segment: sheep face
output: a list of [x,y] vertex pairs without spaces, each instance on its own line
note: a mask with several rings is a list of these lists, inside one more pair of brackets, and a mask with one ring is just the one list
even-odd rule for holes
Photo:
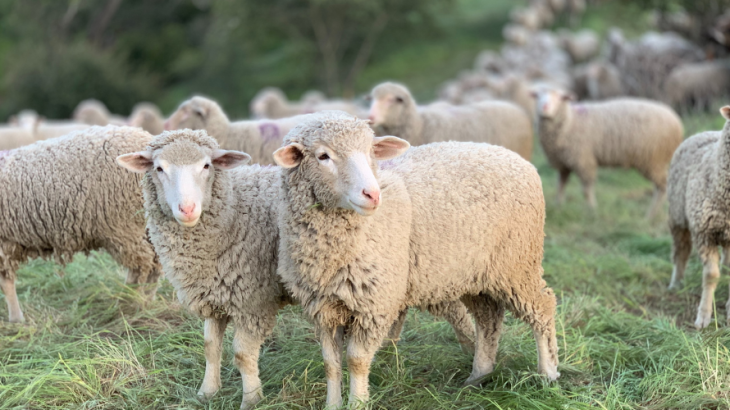
[[574,99],[572,95],[561,90],[541,90],[531,92],[532,97],[536,100],[536,106],[538,115],[543,118],[554,118],[561,106],[567,102]]
[[207,119],[212,108],[207,104],[194,98],[185,102],[164,122],[164,130],[172,130],[183,129],[200,130],[206,128]]
[[208,207],[210,202],[213,182],[217,169],[228,170],[244,164],[250,160],[250,156],[241,152],[206,148],[189,141],[182,140],[174,142],[154,151],[145,151],[123,155],[117,158],[118,164],[131,171],[139,173],[147,173],[147,177],[152,179],[156,188],[159,204],[165,212],[183,226],[194,227],[198,222],[202,214]]
[[391,136],[375,137],[366,122],[353,119],[354,127],[336,127],[320,126],[302,130],[313,138],[293,139],[273,154],[277,164],[296,173],[311,186],[317,202],[327,209],[342,209],[351,210],[365,216],[372,215],[378,209],[381,199],[381,194],[377,176],[377,161],[393,158],[405,152],[410,145],[404,140]]
[[370,121],[374,127],[383,126],[387,127],[399,124],[404,116],[404,112],[409,109],[415,104],[409,90],[403,86],[392,83],[385,83],[375,87],[371,95],[372,101],[369,116]]

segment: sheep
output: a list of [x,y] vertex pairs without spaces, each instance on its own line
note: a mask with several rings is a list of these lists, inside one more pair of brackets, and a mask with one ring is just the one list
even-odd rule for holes
[[[235,328],[234,339],[235,362],[241,373],[244,393],[241,408],[252,408],[262,396],[257,362],[261,345],[273,329],[279,309],[293,301],[277,276],[279,232],[277,219],[281,178],[279,168],[258,166],[240,167],[251,159],[243,152],[220,150],[217,142],[203,131],[182,130],[165,132],[153,139],[145,150],[121,155],[116,159],[119,165],[133,172],[147,174],[143,180],[144,206],[150,238],[160,259],[164,273],[176,289],[179,300],[195,313],[205,319],[204,329],[206,368],[204,379],[198,394],[205,399],[214,395],[220,387],[221,344],[224,331],[230,321]],[[473,349],[473,328],[462,303],[446,303],[429,308],[435,313],[444,316],[452,323],[463,349]],[[393,326],[391,337],[397,339],[403,321]]]
[[518,46],[523,46],[527,44],[530,40],[533,32],[529,29],[523,26],[515,24],[509,24],[503,27],[502,34],[504,39],[509,43]]
[[27,145],[31,144],[35,142],[33,132],[23,127],[13,126],[4,126],[0,125],[0,158],[7,154],[7,151]]
[[541,28],[543,22],[542,17],[539,12],[537,8],[529,7],[524,8],[516,7],[510,13],[510,18],[512,22],[529,30],[537,30]]
[[[672,259],[674,266],[670,285],[670,289],[678,288],[683,279],[686,266],[694,243],[703,265],[703,288],[695,325],[699,329],[707,327],[712,319],[713,309],[713,297],[720,275],[718,246],[724,249],[723,262],[728,265],[730,253],[730,210],[728,206],[728,192],[730,192],[730,106],[725,106],[719,111],[727,121],[722,131],[711,131],[698,134],[685,140],[676,151],[670,165],[668,184],[669,216],[669,227],[673,238]],[[728,303],[728,320],[730,323],[730,303]]]
[[598,166],[634,168],[655,185],[654,197],[647,216],[652,217],[660,205],[666,191],[667,169],[672,156],[683,137],[683,128],[681,120],[671,108],[658,102],[636,99],[618,99],[601,102],[571,104],[572,96],[563,90],[543,88],[532,91],[537,101],[539,140],[552,167],[559,171],[558,202],[562,203],[566,184],[571,172],[575,172],[581,180],[585,197],[592,208],[596,207],[594,185]]
[[670,74],[666,82],[667,102],[678,108],[688,108],[692,107],[703,108],[707,107],[715,101],[730,94],[730,59],[726,59],[682,65],[674,69]]
[[72,118],[74,121],[90,125],[97,125],[101,126],[110,125],[125,125],[127,120],[120,116],[110,114],[106,106],[100,101],[93,99],[88,99],[81,102],[75,109],[73,113]]
[[264,165],[273,164],[272,153],[280,146],[284,136],[287,132],[307,116],[303,115],[275,120],[259,120],[230,122],[223,110],[215,101],[199,96],[195,96],[181,104],[175,113],[171,115],[165,123],[165,129],[170,130],[181,129],[206,130],[208,134],[216,139],[224,149],[243,151],[252,157],[252,162]]
[[5,295],[11,322],[23,322],[24,317],[15,292],[16,271],[20,263],[31,257],[54,257],[57,262],[64,264],[77,252],[87,252],[97,249],[106,249],[119,264],[129,269],[126,283],[143,283],[156,284],[159,271],[152,245],[147,241],[143,216],[138,212],[143,205],[139,178],[123,171],[114,164],[114,158],[121,153],[142,149],[152,138],[142,130],[124,127],[94,127],[13,150],[0,152],[0,184],[4,191],[0,198],[0,284]]
[[282,90],[274,87],[267,87],[258,92],[252,100],[250,104],[250,110],[253,117],[259,119],[277,119],[295,116],[304,113],[303,108],[297,104],[289,102]]
[[70,121],[56,120],[50,121],[39,115],[34,110],[23,110],[18,115],[11,117],[10,123],[23,128],[32,134],[35,141],[45,140],[68,134],[72,132],[87,129],[91,125]]
[[474,66],[475,71],[484,72],[491,74],[501,74],[507,70],[507,66],[501,56],[497,53],[491,50],[486,50],[479,53],[475,59]]
[[566,31],[561,31],[559,38],[563,48],[569,53],[574,63],[584,62],[594,57],[599,53],[600,47],[600,40],[597,34],[593,30],[586,29],[573,33]]
[[397,83],[386,82],[375,87],[372,92],[372,101],[370,117],[377,132],[397,136],[408,141],[413,145],[417,145],[446,140],[487,142],[509,148],[529,160],[532,154],[533,136],[532,125],[529,117],[523,110],[511,103],[496,101],[490,101],[464,106],[453,106],[442,102],[432,106],[418,107],[414,99],[406,87]]
[[505,148],[484,144],[449,142],[412,148],[404,158],[395,158],[409,148],[408,142],[392,136],[374,137],[368,123],[341,112],[326,112],[312,117],[292,130],[274,157],[282,169],[280,226],[279,275],[317,327],[321,342],[327,383],[327,406],[340,406],[341,356],[344,332],[348,333],[347,360],[350,373],[350,404],[367,399],[369,364],[394,317],[406,306],[418,306],[460,300],[466,304],[477,322],[477,350],[472,373],[465,383],[476,384],[493,369],[501,325],[505,307],[532,326],[538,348],[539,371],[554,380],[559,376],[554,320],[556,299],[542,278],[542,266],[545,209],[540,178],[533,166]]
[[616,67],[609,63],[605,62],[593,62],[587,66],[587,75],[586,84],[588,95],[592,100],[602,100],[614,98],[622,96],[626,94],[621,78],[620,74]]
[[164,131],[164,119],[161,112],[157,106],[151,103],[142,102],[137,104],[133,109],[128,121],[129,125],[135,127],[139,127],[153,135],[158,135]]

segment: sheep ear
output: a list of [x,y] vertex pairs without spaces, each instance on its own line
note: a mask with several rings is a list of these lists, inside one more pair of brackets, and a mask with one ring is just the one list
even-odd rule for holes
[[563,93],[561,97],[563,101],[576,101],[576,96],[572,93]]
[[139,152],[121,155],[116,158],[117,164],[124,168],[132,172],[139,173],[144,173],[152,169],[153,164],[151,152],[143,151]]
[[218,149],[213,152],[211,157],[213,165],[217,168],[228,170],[247,164],[251,159],[250,155],[239,151],[230,151]]
[[304,148],[301,144],[293,143],[282,147],[276,150],[273,154],[275,162],[280,166],[287,169],[295,167],[299,165],[304,156],[303,152]]
[[195,104],[192,108],[192,110],[194,113],[202,118],[206,118],[207,116],[207,109],[204,107],[197,104]]
[[380,137],[374,137],[374,141],[373,146],[374,156],[376,160],[386,160],[400,156],[410,148],[410,144],[405,140],[392,136],[384,136]]
[[730,120],[730,106],[725,106],[720,109],[720,113],[722,114],[725,119]]

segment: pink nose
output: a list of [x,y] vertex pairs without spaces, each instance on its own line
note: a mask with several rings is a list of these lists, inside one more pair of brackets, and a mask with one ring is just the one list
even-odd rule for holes
[[164,130],[171,130],[171,125],[169,120],[166,120],[164,123]]
[[370,114],[368,118],[371,124],[375,123],[375,116],[372,114]]
[[362,192],[363,196],[369,200],[372,204],[374,206],[378,206],[380,201],[380,191],[377,189],[364,189]]
[[185,217],[189,217],[192,216],[194,211],[195,211],[195,204],[184,206],[182,204],[178,206],[180,211]]

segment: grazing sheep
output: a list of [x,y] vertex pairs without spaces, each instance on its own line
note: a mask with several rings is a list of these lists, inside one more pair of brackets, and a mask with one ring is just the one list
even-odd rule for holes
[[206,130],[208,134],[216,139],[223,149],[243,151],[250,155],[254,163],[265,165],[273,164],[272,153],[280,146],[285,134],[307,116],[303,115],[275,120],[258,120],[230,122],[223,110],[215,101],[199,96],[195,96],[181,104],[175,113],[171,115],[165,124],[165,129],[170,130],[181,129]]
[[327,378],[327,406],[337,406],[341,403],[341,355],[344,333],[348,334],[347,360],[350,373],[350,403],[368,398],[369,364],[396,315],[406,306],[420,306],[462,300],[477,321],[477,346],[473,370],[466,383],[475,384],[493,369],[505,307],[532,326],[538,347],[539,371],[554,380],[559,376],[554,322],[555,296],[542,279],[542,266],[545,209],[540,179],[534,167],[509,150],[487,144],[445,142],[411,149],[404,157],[381,163],[382,171],[378,173],[376,161],[396,157],[408,148],[407,142],[391,136],[375,137],[366,123],[344,113],[326,112],[312,117],[288,133],[284,146],[273,155],[282,168],[279,275],[318,327]]
[[142,102],[135,105],[128,121],[130,126],[141,128],[153,135],[158,135],[164,131],[164,119],[162,114],[158,107],[151,103]]
[[159,272],[153,248],[146,238],[144,218],[139,211],[142,207],[140,178],[125,172],[115,165],[114,160],[118,154],[142,149],[152,139],[149,134],[139,129],[122,127],[94,127],[86,130],[12,150],[0,152],[0,185],[4,190],[0,199],[0,286],[5,294],[11,322],[23,322],[23,316],[15,292],[16,271],[20,263],[31,257],[54,257],[58,263],[65,263],[77,252],[86,252],[97,249],[106,249],[118,263],[129,269],[127,283],[156,283]]
[[582,182],[584,194],[591,207],[596,208],[594,185],[598,166],[633,168],[655,184],[654,198],[647,215],[652,216],[660,205],[665,193],[668,166],[673,154],[683,137],[683,127],[680,119],[670,107],[657,102],[635,99],[617,99],[603,102],[571,104],[571,95],[561,90],[543,88],[533,92],[537,101],[538,121],[538,136],[549,162],[559,173],[558,202],[562,203],[565,186],[571,172],[576,173]]
[[126,119],[120,116],[110,114],[106,106],[100,101],[93,99],[88,99],[81,102],[75,109],[73,113],[72,118],[74,121],[90,125],[97,125],[101,126],[110,125],[116,125],[120,126],[126,124]]
[[677,108],[708,108],[715,100],[730,96],[730,59],[726,59],[683,65],[675,68],[668,77],[665,88],[668,102]]
[[530,118],[523,110],[511,103],[496,101],[490,101],[464,106],[455,106],[445,103],[439,103],[423,107],[418,106],[406,87],[397,83],[386,82],[375,87],[372,92],[372,102],[370,116],[374,128],[381,134],[395,135],[408,141],[413,145],[418,145],[447,140],[485,142],[503,146],[518,153],[526,159],[531,157],[533,145],[533,133]]
[[[668,182],[669,225],[673,240],[672,256],[674,268],[669,289],[678,287],[683,278],[688,259],[694,243],[703,264],[703,290],[695,324],[696,328],[704,328],[711,322],[713,311],[713,298],[720,276],[718,246],[724,249],[723,263],[727,264],[730,253],[730,203],[727,196],[730,191],[730,106],[725,106],[720,111],[727,121],[722,131],[706,132],[690,137],[682,143],[675,153],[670,166]],[[727,304],[729,321],[730,319],[730,303]]]
[[[223,334],[228,323],[232,322],[235,328],[234,339],[235,361],[242,375],[244,396],[241,408],[251,408],[262,396],[258,365],[259,350],[264,340],[272,332],[279,308],[293,302],[276,275],[279,238],[277,218],[281,177],[279,168],[254,166],[237,168],[251,158],[245,153],[221,150],[215,140],[202,131],[183,130],[166,132],[156,137],[145,150],[120,156],[117,161],[121,166],[138,173],[146,173],[143,186],[148,230],[166,276],[177,290],[178,298],[194,312],[205,319],[205,345],[206,371],[199,395],[209,398],[220,389],[221,346]],[[463,304],[454,302],[427,307],[434,313],[445,317],[452,323],[463,349],[473,351],[473,328]],[[397,340],[403,322],[395,325],[390,337]]]

